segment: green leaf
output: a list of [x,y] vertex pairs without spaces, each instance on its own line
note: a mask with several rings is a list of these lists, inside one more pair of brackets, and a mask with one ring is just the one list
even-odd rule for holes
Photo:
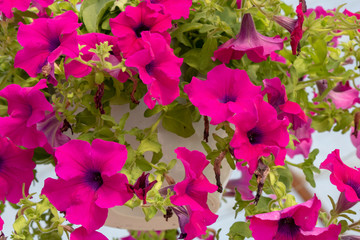
[[200,23],[193,23],[189,22],[191,23],[186,23],[179,26],[172,34],[172,38],[177,38],[177,40],[186,46],[191,47],[192,47],[191,43],[185,34],[187,32],[202,29],[200,28],[204,25]]
[[157,213],[157,209],[153,206],[149,206],[151,207],[143,207],[142,209],[145,215],[145,220],[148,221],[152,219],[156,214]]
[[235,211],[235,218],[236,218],[238,213],[240,212],[252,202],[253,201],[248,201],[242,200],[241,195],[238,191],[239,190],[235,189],[235,200],[236,202],[233,208]]
[[309,182],[312,187],[316,187],[316,184],[314,180],[314,173],[312,172],[316,172],[319,173],[319,169],[313,165],[313,161],[314,162],[316,157],[319,152],[319,150],[318,149],[314,149],[309,155],[308,159],[306,159],[302,165],[302,168],[305,175],[306,180]]
[[193,128],[191,116],[191,112],[188,107],[187,107],[183,105],[176,105],[175,107],[165,113],[162,121],[162,125],[165,129],[178,135],[179,136],[186,138],[191,136],[195,133],[195,129]]
[[24,228],[27,228],[28,225],[26,220],[24,216],[22,215],[20,215],[15,221],[13,225],[14,230],[17,234],[21,234]]
[[147,172],[145,171],[149,171],[153,168],[152,167],[148,161],[141,155],[137,155],[136,158],[136,164],[141,170]]
[[236,164],[235,166],[235,162],[233,158],[230,153],[231,152],[227,152],[225,156],[228,163],[232,170],[235,170]]
[[155,105],[153,109],[146,109],[144,113],[144,117],[146,117],[147,118],[152,116],[160,112],[161,110],[162,112],[163,107],[160,105]]
[[158,141],[157,137],[157,133],[152,133],[151,135],[141,141],[139,146],[138,149],[137,149],[140,154],[144,154],[145,152],[149,151],[153,152],[158,153],[161,151],[161,145]]
[[108,115],[102,114],[101,117],[104,121],[108,121],[109,122],[113,124],[111,125],[116,125],[117,124],[115,120],[112,116]]
[[241,240],[246,238],[250,238],[252,235],[252,233],[250,229],[249,228],[250,222],[235,222],[230,228],[228,235],[230,240]]
[[114,0],[84,0],[81,6],[80,11],[80,15],[82,18],[86,28],[88,32],[97,32],[100,21],[104,13],[109,7],[113,5]]

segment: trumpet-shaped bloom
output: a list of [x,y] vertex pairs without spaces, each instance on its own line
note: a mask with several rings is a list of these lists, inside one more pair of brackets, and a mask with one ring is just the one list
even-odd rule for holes
[[261,88],[260,86],[256,86],[252,84],[245,70],[231,69],[222,64],[215,67],[208,73],[206,82],[193,77],[192,82],[184,87],[184,92],[188,94],[190,100],[199,110],[202,115],[211,116],[211,124],[215,125],[227,120],[234,115],[229,106],[234,103],[239,104],[247,104],[247,101],[251,101],[256,95],[260,94]]
[[15,144],[30,148],[42,147],[47,143],[47,139],[43,132],[37,131],[37,123],[43,121],[47,112],[53,112],[53,107],[46,99],[44,95],[40,90],[47,87],[45,79],[41,79],[35,87],[26,87],[22,88],[21,86],[14,84],[9,85],[0,91],[0,96],[6,98],[8,102],[8,111],[9,117],[4,117],[0,118],[0,135],[4,137],[9,137]]
[[70,236],[70,240],[107,240],[109,239],[102,234],[102,233],[96,231],[88,232],[84,227],[80,227],[76,229],[72,232]]
[[298,140],[294,140],[294,145],[296,148],[295,150],[289,149],[287,149],[287,155],[291,157],[292,158],[296,155],[301,154],[305,157],[303,158],[308,158],[309,153],[312,145],[312,139],[311,135],[315,130],[311,128],[311,118],[308,118],[308,120],[306,124],[301,127],[300,127],[295,130],[290,130],[290,132],[296,136]]
[[160,12],[162,12],[165,14],[170,14],[172,19],[174,20],[179,19],[182,17],[186,20],[189,16],[190,8],[192,4],[192,0],[179,0],[175,1],[171,0],[143,0],[145,1],[152,4],[147,5],[151,8],[153,8]]
[[255,240],[274,240],[272,239],[283,240],[291,239],[296,240],[321,240],[325,239],[330,240],[337,240],[341,230],[341,225],[336,225],[332,224],[328,227],[322,228],[315,227],[321,206],[321,203],[316,196],[304,203],[283,209],[284,210],[260,214],[248,217],[246,218],[250,220],[250,225],[249,227]]
[[157,180],[153,181],[150,184],[148,178],[149,177],[149,173],[147,174],[146,175],[144,171],[142,174],[137,180],[134,185],[127,184],[128,190],[130,192],[136,194],[137,197],[141,200],[143,200],[143,204],[146,204],[146,198],[147,192],[151,190],[153,186],[157,183]]
[[[108,45],[112,45],[112,51],[110,52],[110,56],[104,59],[109,62],[114,66],[119,64],[122,60],[120,49],[117,45],[117,38],[115,37],[100,33],[90,33],[86,34],[77,36],[78,43],[83,46],[80,51],[82,53],[81,58],[85,61],[91,61],[89,60],[100,61],[99,57],[93,52],[88,51],[96,48],[96,45],[100,45],[100,43],[108,42]],[[75,60],[74,60],[64,65],[65,74],[67,78],[71,75],[78,78],[81,78],[91,73],[92,69],[90,66],[81,63]],[[110,75],[117,79],[121,82],[125,82],[130,76],[126,73],[121,71],[121,69],[115,69],[113,70],[105,69]]]
[[194,211],[189,208],[189,206],[179,206],[175,207],[172,207],[173,211],[174,211],[178,218],[181,232],[179,239],[191,240],[202,235],[206,234],[206,230],[208,225],[215,223],[218,217],[216,214],[212,213],[209,209],[205,209],[198,211]]
[[108,209],[117,205],[122,205],[132,198],[133,194],[128,193],[126,185],[128,182],[126,175],[119,173],[125,162],[127,157],[126,146],[113,142],[109,142],[99,139],[95,139],[90,146],[88,142],[80,140],[73,140],[57,148],[55,153],[58,163],[55,168],[56,173],[60,179],[55,179],[49,178],[45,180],[45,185],[42,191],[48,198],[51,203],[60,211],[65,211],[67,220],[74,224],[81,224],[89,233],[101,227],[105,223],[108,213]]
[[148,6],[149,4],[145,2],[141,2],[137,7],[127,6],[125,11],[120,13],[116,18],[110,19],[110,25],[112,32],[118,39],[118,44],[121,50],[126,58],[137,51],[143,48],[144,43],[142,39],[142,32],[146,32],[157,33],[161,34],[167,41],[166,42],[170,45],[170,36],[167,30],[171,28],[172,24],[170,15],[165,15],[153,9]]
[[249,164],[249,173],[252,174],[257,169],[258,159],[262,156],[269,156],[271,153],[275,156],[275,165],[283,165],[286,153],[286,147],[289,141],[289,134],[287,130],[288,123],[289,123],[287,119],[282,120],[278,120],[276,110],[267,102],[263,101],[261,97],[257,97],[254,102],[252,108],[244,110],[244,109],[235,105],[232,106],[232,110],[237,113],[228,121],[236,125],[235,133],[230,143],[234,150],[235,157],[238,159],[242,159]]
[[281,80],[276,77],[272,79],[267,79],[263,80],[264,86],[263,95],[267,94],[268,98],[268,102],[277,110],[278,114],[278,119],[282,119],[286,116],[293,125],[293,129],[295,130],[300,127],[304,125],[307,121],[307,117],[301,108],[300,105],[294,102],[288,101],[284,85],[282,85]]
[[229,63],[230,59],[241,59],[245,53],[249,59],[254,62],[258,62],[265,61],[270,54],[274,51],[283,49],[283,45],[284,39],[282,39],[278,36],[274,37],[270,37],[264,36],[257,32],[251,14],[248,13],[244,15],[242,20],[240,33],[236,37],[235,39],[231,39],[219,47],[219,49],[214,52],[214,57],[219,60],[225,63]]
[[156,99],[161,105],[169,105],[175,98],[179,96],[179,83],[181,74],[180,67],[183,61],[182,59],[175,56],[172,50],[161,35],[157,34],[151,34],[147,32],[142,33],[142,38],[145,44],[143,49],[130,56],[125,62],[126,66],[135,68],[139,71],[140,78],[148,87],[148,92],[145,96],[144,100],[149,108],[153,108]]
[[22,197],[22,187],[25,182],[25,194],[28,195],[28,191],[31,183],[34,177],[33,170],[36,165],[32,160],[33,152],[32,150],[25,150],[18,147],[14,144],[7,138],[0,138],[0,201],[4,202],[5,199],[12,203],[17,204]]
[[35,19],[31,24],[27,25],[20,23],[17,38],[23,49],[17,52],[14,62],[14,67],[23,69],[32,77],[36,77],[38,73],[43,73],[48,66],[54,69],[53,64],[60,55],[66,55],[67,57],[74,58],[78,56],[79,54],[78,44],[76,39],[77,33],[76,29],[80,26],[77,15],[73,11],[68,11],[51,19],[49,18],[43,18]]
[[180,206],[184,205],[188,205],[191,210],[195,211],[199,211],[204,209],[208,209],[207,202],[207,197],[208,193],[214,192],[219,188],[215,185],[210,183],[203,173],[203,171],[209,163],[204,154],[200,152],[195,150],[191,151],[183,147],[178,147],[175,151],[177,158],[181,160],[184,166],[185,170],[185,176],[184,180],[178,183],[174,186],[174,190],[177,194],[170,197],[171,202],[175,205]]
[[0,0],[0,12],[1,12],[8,18],[12,18],[13,16],[13,11],[12,13],[13,8],[15,8],[20,11],[26,11],[29,7],[31,0],[14,0],[8,1],[10,0]]

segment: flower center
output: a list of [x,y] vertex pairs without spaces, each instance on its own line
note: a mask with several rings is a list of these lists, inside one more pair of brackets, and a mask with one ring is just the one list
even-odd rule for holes
[[0,155],[0,172],[3,168],[4,162],[4,160]]
[[101,176],[101,173],[97,171],[89,171],[86,175],[86,181],[90,186],[92,189],[96,191],[98,189],[103,185],[103,180]]
[[53,51],[60,46],[61,43],[59,37],[56,37],[49,40],[49,46],[48,50],[51,52]]
[[360,197],[360,184],[350,179],[345,183],[352,188],[356,193],[359,199]]
[[155,67],[154,61],[152,61],[146,65],[145,68],[146,72],[150,75],[154,74],[153,73],[154,65]]
[[141,38],[141,32],[145,31],[149,31],[150,29],[149,27],[141,23],[141,24],[134,29],[135,33],[138,38]]
[[226,95],[222,98],[218,100],[220,101],[218,102],[225,103],[232,102],[236,102],[236,96]]
[[263,136],[262,132],[256,127],[247,132],[247,136],[249,140],[249,141],[252,145],[261,143]]
[[299,232],[300,227],[296,225],[294,219],[291,217],[286,217],[288,218],[283,218],[279,220],[278,225],[278,234],[282,235],[286,237],[286,239],[295,239],[296,234]]

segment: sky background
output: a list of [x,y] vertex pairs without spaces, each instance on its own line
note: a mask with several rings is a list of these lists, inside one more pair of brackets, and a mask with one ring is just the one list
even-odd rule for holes
[[[320,152],[314,164],[317,166],[325,159],[327,155],[335,149],[340,149],[340,154],[344,162],[350,166],[360,166],[360,161],[355,154],[355,149],[351,143],[349,133],[342,135],[341,134],[332,132],[333,133],[313,133],[313,148],[318,148]],[[219,216],[218,221],[210,227],[216,229],[222,228],[220,235],[220,239],[229,239],[225,234],[229,232],[229,227],[236,221],[244,220],[239,216],[243,215],[241,212],[236,220],[234,218],[234,212],[232,208],[234,204],[233,200],[227,197],[227,203],[223,202],[218,212]],[[319,198],[322,202],[325,209],[330,209],[330,204],[327,195],[331,195],[335,200],[339,196],[338,192],[334,186],[330,183],[328,171],[322,171],[316,178],[317,187],[313,190],[309,185],[308,187],[311,191],[316,193]],[[345,7],[353,12],[360,11],[360,0],[354,0],[345,1],[335,0],[313,0],[315,1],[308,0],[307,3],[308,8],[314,8],[319,5],[323,6],[326,9],[331,9],[343,3],[348,3]],[[8,205],[2,215],[2,217],[5,222],[3,231],[6,236],[10,236],[12,229],[13,231],[12,225],[14,221],[15,212]],[[99,231],[103,233],[111,240],[113,238],[124,237],[128,235],[126,230],[117,229],[104,226]],[[40,182],[49,177],[55,177],[53,168],[49,166],[41,166],[38,170],[38,178]],[[42,185],[38,184],[30,188],[31,193],[35,192],[40,193]],[[299,0],[285,0],[285,2],[296,6]],[[296,162],[300,162],[302,159],[298,157],[291,161]],[[240,175],[234,171],[232,178],[236,178]],[[298,202],[301,202],[300,198],[297,196]]]

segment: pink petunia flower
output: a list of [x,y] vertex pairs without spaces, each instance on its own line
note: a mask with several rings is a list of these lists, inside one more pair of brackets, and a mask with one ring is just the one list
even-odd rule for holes
[[172,27],[171,19],[170,15],[165,15],[153,9],[148,6],[149,4],[145,2],[141,2],[137,7],[127,6],[125,11],[120,13],[117,17],[110,19],[110,25],[112,32],[118,39],[118,45],[123,53],[125,58],[129,57],[132,54],[143,48],[144,43],[142,37],[142,32],[146,32],[157,33],[161,34],[166,40],[167,44],[170,44],[171,39],[169,33],[166,31]]
[[288,17],[282,16],[274,16],[273,18],[275,22],[276,22],[290,32],[291,36],[290,37],[290,42],[292,50],[292,54],[295,55],[300,51],[300,47],[299,43],[302,37],[303,33],[302,27],[304,20],[304,14],[302,10],[302,2],[300,2],[296,9],[297,16],[297,20]]
[[186,20],[189,16],[190,8],[192,4],[192,0],[179,0],[175,1],[171,0],[142,0],[148,3],[149,3],[148,7],[152,8],[156,9],[156,10],[165,14],[170,14],[172,19],[174,20],[179,19],[182,17]]
[[348,209],[355,205],[360,199],[360,170],[357,168],[351,168],[344,164],[341,159],[339,154],[339,150],[335,149],[332,153],[328,155],[324,162],[321,162],[320,169],[326,169],[331,171],[330,180],[332,184],[336,186],[341,193],[336,208],[336,212],[339,213]]
[[174,211],[178,218],[181,232],[179,238],[180,239],[190,240],[200,236],[206,234],[207,226],[212,224],[216,222],[218,216],[210,211],[209,209],[205,209],[198,211],[194,211],[189,208],[189,206],[179,206],[175,207],[172,207],[173,211]]
[[243,105],[252,100],[256,95],[260,94],[261,88],[260,86],[256,86],[252,84],[245,70],[231,69],[222,64],[215,67],[210,71],[208,73],[206,81],[200,80],[194,77],[193,78],[190,84],[185,85],[184,92],[188,94],[190,101],[199,109],[200,114],[211,117],[211,124],[215,125],[227,120],[235,114],[230,109],[230,105],[235,103]]
[[26,11],[29,7],[31,0],[0,0],[0,12],[1,12],[8,18],[12,18],[13,16],[13,12],[11,11],[15,8],[20,11]]
[[247,13],[248,14],[244,14],[241,24],[241,28],[240,32],[235,39],[231,39],[226,42],[217,49],[214,53],[214,57],[224,63],[228,63],[232,59],[241,59],[245,53],[249,59],[254,62],[258,62],[265,61],[270,54],[274,51],[283,49],[283,45],[284,39],[281,39],[279,36],[271,37],[264,36],[257,32],[251,14]]
[[180,159],[184,166],[185,170],[185,176],[184,180],[178,183],[174,186],[174,190],[176,194],[170,197],[171,202],[175,205],[180,206],[187,205],[193,211],[199,211],[204,209],[208,209],[207,202],[207,197],[208,193],[214,192],[219,188],[215,185],[210,183],[203,173],[203,171],[209,163],[204,154],[200,152],[195,150],[191,151],[183,147],[178,147],[175,151],[178,159]]
[[242,166],[242,163],[238,162],[236,165],[237,169],[241,172],[241,177],[237,179],[230,179],[227,185],[226,186],[226,191],[223,196],[235,196],[235,188],[241,194],[241,198],[244,200],[253,200],[254,198],[252,191],[249,189],[250,183],[251,177],[252,179],[252,174],[249,174],[249,171],[247,166]]
[[270,55],[271,62],[272,61],[274,61],[279,62],[285,64],[286,64],[286,58],[285,58],[277,53],[276,52],[272,52]]
[[108,238],[101,233],[96,231],[90,232],[88,232],[84,227],[80,227],[76,229],[72,232],[70,236],[70,240],[108,240]]
[[[360,103],[359,92],[359,91],[354,88],[351,87],[349,81],[348,81],[344,84],[342,84],[342,82],[337,83],[337,84],[328,94],[325,98],[326,99],[330,99],[334,104],[336,108],[348,109],[352,107],[355,103]],[[327,82],[326,80],[323,80],[315,82],[321,95],[327,88]]]
[[157,183],[157,180],[153,181],[150,184],[148,178],[149,177],[149,173],[145,174],[145,172],[142,173],[142,174],[137,180],[134,185],[128,184],[127,185],[128,191],[135,194],[141,200],[143,200],[143,204],[146,204],[146,198],[147,192],[151,190],[153,186]]
[[316,196],[304,203],[283,209],[284,210],[260,214],[247,217],[250,221],[250,229],[255,240],[271,240],[275,239],[280,240],[294,239],[299,240],[321,240],[325,239],[330,240],[337,240],[341,230],[341,225],[336,225],[332,224],[325,228],[315,227],[321,206],[321,203]]
[[311,126],[311,118],[308,118],[308,121],[303,126],[298,128],[295,130],[290,130],[290,133],[294,134],[297,138],[299,141],[294,140],[294,145],[296,148],[295,150],[289,149],[287,149],[287,155],[291,157],[292,158],[296,155],[300,154],[304,156],[304,158],[308,158],[309,153],[312,145],[312,139],[311,134],[315,131]]
[[146,85],[147,83],[148,91],[143,99],[149,108],[153,108],[155,104],[156,100],[162,105],[169,105],[174,99],[178,97],[180,92],[179,87],[179,83],[181,74],[180,67],[182,65],[183,59],[179,58],[174,55],[173,51],[160,34],[152,34],[148,32],[141,33],[144,44],[144,48],[130,56],[125,62],[126,66],[135,68],[138,70],[140,78]]
[[25,194],[28,195],[28,191],[31,183],[34,178],[33,170],[36,165],[32,160],[33,154],[33,150],[25,150],[18,147],[14,144],[7,138],[0,138],[0,201],[4,202],[5,199],[12,203],[17,204],[22,197],[22,187],[25,183]]
[[289,123],[287,119],[278,120],[276,110],[267,102],[263,101],[261,97],[257,97],[255,100],[251,109],[249,104],[249,109],[244,110],[243,108],[232,105],[233,111],[238,113],[228,120],[236,126],[235,133],[230,143],[234,150],[235,157],[238,159],[242,159],[249,164],[249,173],[253,174],[257,167],[258,159],[263,156],[268,156],[273,153],[276,165],[283,165],[285,160],[286,150],[285,148],[289,141],[289,134],[287,130],[287,127]]
[[237,0],[236,2],[238,10],[239,9],[240,9],[242,5],[242,0]]
[[263,95],[267,94],[268,102],[277,110],[278,114],[278,119],[282,119],[286,116],[293,125],[293,129],[295,130],[303,125],[307,122],[307,117],[301,108],[300,105],[294,102],[288,101],[286,92],[285,87],[281,82],[279,78],[276,77],[272,79],[263,79],[264,86],[264,90],[262,92]]
[[[85,61],[91,61],[89,60],[100,61],[99,57],[94,53],[89,51],[91,49],[95,49],[99,44],[107,41],[109,45],[113,46],[109,57],[104,60],[109,62],[114,66],[118,65],[122,60],[120,49],[117,45],[117,38],[115,37],[100,33],[90,33],[86,34],[77,36],[77,38],[79,45],[84,45],[80,51],[82,53],[81,58]],[[90,66],[81,63],[75,60],[74,60],[64,65],[65,74],[67,78],[71,75],[77,78],[81,78],[91,73],[92,69]],[[126,82],[129,77],[127,73],[121,71],[121,69],[115,69],[113,70],[105,69],[110,75],[117,79],[121,82]]]
[[37,130],[37,123],[43,121],[46,113],[53,111],[53,107],[46,99],[44,95],[40,90],[47,87],[45,79],[41,79],[34,87],[22,87],[16,84],[9,85],[0,91],[0,96],[6,98],[8,102],[8,111],[9,117],[0,117],[0,136],[9,137],[15,144],[30,148],[42,147],[47,143],[47,139],[44,133]]
[[125,146],[114,142],[109,142],[99,139],[95,139],[90,146],[88,142],[80,140],[72,140],[56,149],[55,153],[58,163],[55,168],[56,173],[60,179],[54,179],[50,178],[46,179],[42,194],[46,195],[51,203],[60,211],[65,211],[67,220],[74,224],[81,224],[89,233],[103,226],[106,220],[109,208],[119,205],[122,205],[132,198],[133,194],[128,193],[126,185],[128,182],[126,175],[119,173],[125,162],[127,157],[127,151]]
[[[36,77],[38,73],[49,73],[54,70],[54,63],[60,55],[66,55],[67,57],[74,58],[78,56],[79,54],[78,44],[76,39],[77,33],[76,29],[82,24],[78,24],[78,16],[72,11],[68,11],[51,19],[49,18],[43,18],[35,19],[31,24],[27,25],[20,23],[17,38],[23,49],[17,52],[14,62],[14,67],[23,69],[32,77]],[[56,80],[51,82],[56,85]]]

